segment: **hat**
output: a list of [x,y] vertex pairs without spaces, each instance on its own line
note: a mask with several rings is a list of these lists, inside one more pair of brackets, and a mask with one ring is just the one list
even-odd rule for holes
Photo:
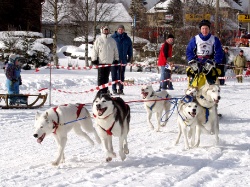
[[119,29],[120,28],[125,29],[124,25],[120,25],[116,28]]
[[210,29],[211,24],[209,20],[202,20],[199,24],[199,28],[201,28],[203,26],[208,26]]
[[109,30],[109,27],[107,26],[102,26],[101,29],[101,31],[105,30]]
[[240,52],[244,53],[243,49],[242,51],[241,49]]
[[174,40],[174,35],[173,34],[169,34],[167,37],[167,40],[169,38],[173,38]]
[[16,59],[18,56],[14,54],[11,54],[9,57],[9,61],[13,63],[14,63]]

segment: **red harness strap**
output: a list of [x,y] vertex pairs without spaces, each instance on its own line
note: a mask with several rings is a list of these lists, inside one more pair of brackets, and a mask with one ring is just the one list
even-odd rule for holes
[[[58,106],[56,107],[53,108],[53,109],[56,114],[58,118],[58,122],[53,121],[53,129],[55,129],[53,133],[56,134],[56,130],[58,129],[59,125],[59,116],[56,110],[57,110]],[[78,118],[81,112],[81,111],[85,104],[79,104],[77,108],[78,108],[77,113],[76,111],[77,117]],[[63,106],[67,106],[67,104],[63,104],[65,105],[60,105]]]
[[78,118],[80,114],[82,109],[85,105],[86,104],[79,104],[77,108],[78,108],[77,113],[77,118]]
[[115,122],[115,120],[112,125],[109,129],[106,130],[104,129],[107,133],[108,135],[112,136],[112,132],[111,131],[114,126]]

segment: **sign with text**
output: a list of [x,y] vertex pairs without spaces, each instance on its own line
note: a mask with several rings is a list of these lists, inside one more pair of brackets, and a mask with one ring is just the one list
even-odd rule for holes
[[173,14],[166,14],[165,16],[165,20],[169,21],[173,21],[174,17]]
[[238,14],[238,21],[241,22],[250,22],[250,15],[248,14]]
[[185,20],[188,21],[200,21],[204,19],[209,20],[210,20],[211,15],[209,14],[185,14]]

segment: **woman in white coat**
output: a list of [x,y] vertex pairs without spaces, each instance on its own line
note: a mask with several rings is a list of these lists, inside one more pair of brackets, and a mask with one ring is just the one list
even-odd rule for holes
[[[101,36],[96,39],[94,43],[91,59],[93,65],[110,65],[114,62],[118,64],[119,56],[117,47],[116,42],[109,34],[110,32],[109,27],[105,26],[101,28]],[[109,82],[109,77],[111,69],[111,65],[107,67],[99,67],[98,70],[98,76],[97,80],[98,86],[105,84]],[[103,93],[107,93],[108,91],[108,87],[104,87],[106,88],[101,89],[100,92]]]

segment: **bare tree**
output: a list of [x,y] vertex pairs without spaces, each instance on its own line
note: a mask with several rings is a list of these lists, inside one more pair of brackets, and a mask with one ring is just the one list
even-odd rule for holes
[[[88,58],[88,46],[89,40],[88,36],[92,33],[95,40],[97,34],[96,29],[98,27],[98,23],[103,23],[104,21],[105,20],[106,23],[111,21],[112,20],[109,16],[113,6],[112,4],[106,4],[107,0],[79,0],[81,1],[77,1],[74,7],[72,7],[72,18],[74,21],[78,26],[77,31],[78,29],[77,33],[82,33],[84,37],[85,49],[85,65],[89,67]],[[106,18],[109,17],[109,18],[110,19],[104,19]]]
[[70,0],[47,0],[45,4],[43,5],[42,9],[44,18],[42,19],[45,20],[53,22],[54,26],[53,33],[53,51],[52,49],[53,56],[53,60],[55,65],[58,65],[57,47],[58,35],[59,28],[59,24],[63,22],[68,22],[70,18]]

